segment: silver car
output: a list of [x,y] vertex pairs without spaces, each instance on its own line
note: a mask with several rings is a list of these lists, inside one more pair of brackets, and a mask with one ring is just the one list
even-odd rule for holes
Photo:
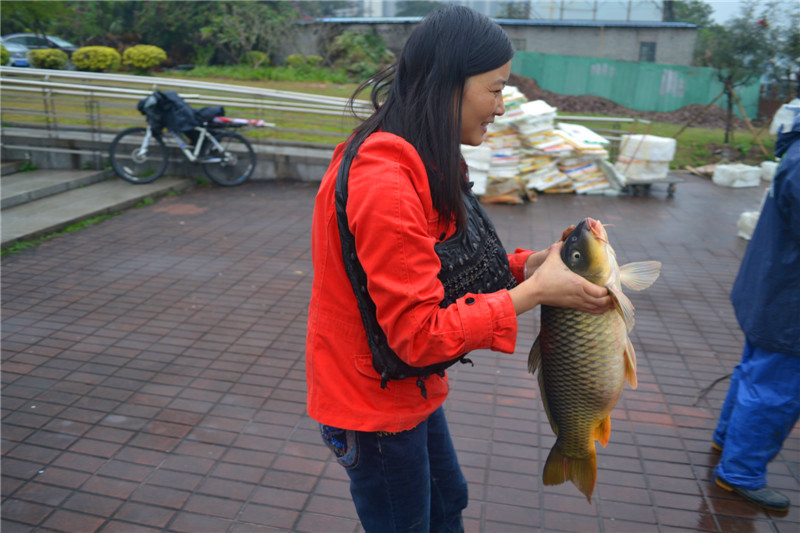
[[49,48],[62,50],[70,56],[79,47],[61,38],[49,35],[44,35],[32,33],[17,33],[2,36],[3,43],[11,43],[23,45],[29,49],[45,49]]
[[23,45],[16,43],[10,42],[0,39],[0,41],[10,54],[10,58],[6,66],[26,67],[30,66],[28,55],[29,49]]

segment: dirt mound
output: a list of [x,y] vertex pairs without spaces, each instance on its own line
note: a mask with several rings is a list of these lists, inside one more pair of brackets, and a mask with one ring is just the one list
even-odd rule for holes
[[[686,106],[671,112],[646,112],[629,109],[605,98],[589,95],[563,95],[541,89],[535,80],[512,73],[508,84],[515,86],[530,100],[543,100],[563,113],[592,113],[615,116],[632,117],[679,125],[684,125],[691,121],[693,126],[709,128],[725,128],[726,120],[726,111],[716,105],[712,106],[697,121],[696,117],[704,110],[705,106],[696,104]],[[733,126],[737,129],[746,129],[746,123],[741,118],[733,116]]]

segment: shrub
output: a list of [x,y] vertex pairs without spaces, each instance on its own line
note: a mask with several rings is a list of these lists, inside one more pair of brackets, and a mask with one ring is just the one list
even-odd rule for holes
[[124,51],[122,59],[124,65],[138,71],[149,71],[163,63],[167,58],[165,51],[157,46],[147,45],[136,45]]
[[373,75],[387,65],[394,61],[395,56],[386,46],[381,36],[374,33],[362,34],[352,30],[348,30],[335,37],[329,47],[328,52],[333,62],[333,67],[345,69],[350,77],[357,80]]
[[247,66],[254,68],[258,68],[262,66],[267,66],[269,63],[267,55],[263,52],[255,50],[245,53],[243,63]]
[[72,59],[73,63],[77,69],[86,71],[99,72],[114,70],[119,68],[121,61],[120,54],[113,48],[102,46],[87,46],[76,50],[72,55]]
[[4,46],[0,44],[0,65],[4,66],[9,62],[10,58],[10,53]]
[[65,68],[69,60],[68,56],[64,51],[56,49],[34,49],[29,52],[30,61],[35,68],[54,69],[61,69]]
[[308,68],[313,68],[319,66],[323,60],[322,56],[314,55],[309,55],[291,54],[286,59],[286,65],[292,67],[299,69]]

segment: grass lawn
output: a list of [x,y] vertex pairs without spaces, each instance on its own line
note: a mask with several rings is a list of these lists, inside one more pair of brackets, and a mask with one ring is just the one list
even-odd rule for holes
[[[767,156],[753,140],[753,135],[747,130],[737,130],[729,147],[723,144],[724,130],[691,127],[684,130],[677,139],[677,153],[671,165],[672,169],[681,169],[687,166],[695,167],[719,162],[725,154],[731,160],[756,165],[765,160],[773,158],[775,138],[766,132],[761,134],[760,139],[766,151]],[[276,124],[276,128],[251,129],[247,134],[254,138],[265,138],[334,145],[344,140],[357,122],[345,112],[340,116],[328,116],[287,111],[268,111],[230,106],[226,111],[227,116],[238,117],[259,118]],[[219,83],[247,87],[291,91],[343,98],[349,98],[358,84],[312,81],[283,81],[217,76],[199,77],[195,74],[178,72],[162,72],[156,76],[183,80]],[[41,98],[37,96],[22,100],[8,92],[0,104],[3,124],[45,123]],[[100,126],[112,131],[132,125],[144,124],[143,118],[135,108],[135,100],[109,100],[99,102],[103,118]],[[87,124],[84,99],[73,97],[59,97],[56,106],[60,124]],[[648,126],[639,122],[634,133],[645,133],[665,137],[673,137],[683,127],[665,123],[654,122]],[[620,129],[630,131],[631,124],[623,124]],[[369,95],[362,93],[361,98],[368,99]],[[593,123],[585,123],[592,129]]]

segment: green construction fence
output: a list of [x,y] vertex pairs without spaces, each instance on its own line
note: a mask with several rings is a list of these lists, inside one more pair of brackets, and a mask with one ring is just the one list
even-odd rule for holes
[[[634,110],[667,112],[676,110],[691,104],[707,105],[723,91],[723,84],[719,82],[715,70],[710,68],[640,62],[517,51],[512,61],[512,72],[535,80],[542,89],[560,94],[573,95],[592,95],[606,98],[618,104]],[[749,118],[753,119],[757,116],[760,82],[756,80],[749,84],[735,89]],[[723,95],[715,103],[721,107],[728,105]],[[738,107],[734,104],[734,112],[741,117]]]

